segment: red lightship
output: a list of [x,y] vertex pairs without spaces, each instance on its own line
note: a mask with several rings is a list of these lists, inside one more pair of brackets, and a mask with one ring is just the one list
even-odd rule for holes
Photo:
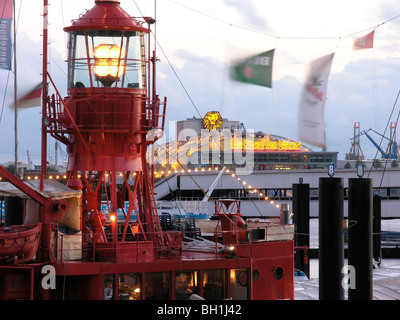
[[[240,202],[236,200],[220,200],[215,202],[215,213],[221,227],[211,235],[200,237],[200,230],[167,230],[162,227],[155,203],[152,167],[146,161],[146,150],[153,144],[164,127],[166,99],[161,101],[155,90],[155,53],[150,50],[150,27],[155,21],[150,18],[131,18],[120,6],[119,0],[107,1],[96,0],[94,7],[64,29],[68,34],[68,97],[62,98],[57,90],[50,96],[44,87],[43,135],[50,134],[66,145],[69,156],[67,189],[70,196],[61,200],[46,193],[50,183],[46,178],[43,168],[41,183],[37,190],[24,183],[0,167],[0,174],[35,203],[36,211],[26,212],[26,219],[40,226],[41,230],[35,259],[28,259],[23,255],[2,254],[2,236],[8,230],[0,230],[0,284],[0,299],[6,299],[147,299],[294,299],[294,266],[293,225],[283,223],[279,219],[247,226],[241,217]],[[52,77],[45,71],[43,80],[54,85]],[[108,218],[101,209],[102,200],[107,202]],[[123,220],[117,218],[117,210],[123,213]],[[50,269],[55,273],[43,272]]]

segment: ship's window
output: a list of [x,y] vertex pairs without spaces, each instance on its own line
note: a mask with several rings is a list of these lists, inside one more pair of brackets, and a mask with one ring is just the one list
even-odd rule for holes
[[105,275],[104,278],[104,300],[111,300],[115,299],[114,281],[115,277],[114,275]]
[[246,300],[248,299],[249,287],[249,273],[247,269],[231,269],[230,272],[230,290],[231,298],[234,300]]
[[199,275],[198,271],[182,271],[180,272],[176,272],[175,275],[175,299],[178,300],[186,300],[193,294],[197,294],[199,293],[198,289],[198,285]]
[[259,274],[260,274],[258,270],[254,270],[252,275],[253,281],[253,283],[257,282],[259,278]]
[[155,272],[153,273],[145,273],[145,300],[171,300],[171,289],[170,272]]
[[227,287],[226,282],[226,274],[225,270],[205,270],[203,276],[203,297],[207,300],[220,300],[226,298],[226,291]]
[[142,274],[140,273],[130,273],[128,274],[121,274],[119,275],[119,279],[118,296],[119,300],[141,300],[141,292],[142,278]]
[[282,267],[276,267],[274,270],[274,276],[275,280],[281,280],[283,276],[284,271]]

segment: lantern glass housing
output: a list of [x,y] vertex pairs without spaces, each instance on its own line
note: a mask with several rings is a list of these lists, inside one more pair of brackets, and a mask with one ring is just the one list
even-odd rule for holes
[[136,31],[112,30],[81,30],[77,31],[71,31],[69,35],[69,88],[96,87],[142,88],[145,88],[145,80],[146,62],[145,51],[141,48],[145,47],[145,37],[143,32]]

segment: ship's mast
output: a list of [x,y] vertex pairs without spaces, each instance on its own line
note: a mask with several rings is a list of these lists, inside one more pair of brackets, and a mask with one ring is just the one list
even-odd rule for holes
[[40,187],[40,191],[44,191],[44,181],[46,177],[47,173],[47,163],[46,159],[47,155],[47,132],[46,128],[47,110],[46,111],[47,103],[47,57],[48,35],[48,0],[43,0],[43,63],[42,79],[42,122],[42,126],[41,133],[42,131],[41,142],[41,172]]

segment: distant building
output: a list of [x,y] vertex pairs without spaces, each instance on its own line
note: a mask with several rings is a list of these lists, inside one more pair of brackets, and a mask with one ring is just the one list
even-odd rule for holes
[[[219,167],[225,166],[231,170],[238,168],[245,168],[250,171],[273,170],[318,169],[327,169],[330,163],[336,165],[338,152],[316,152],[299,142],[283,137],[261,131],[255,132],[245,129],[244,125],[238,121],[233,121],[222,119],[217,112],[210,112],[211,124],[203,119],[194,117],[177,122],[176,133],[176,140],[160,145],[156,145],[154,151],[154,158],[149,150],[148,157],[149,162],[154,164],[155,178],[162,178],[181,170],[214,170]],[[206,125],[214,126],[212,130],[207,130]],[[218,115],[220,119],[218,126],[216,123]]]

